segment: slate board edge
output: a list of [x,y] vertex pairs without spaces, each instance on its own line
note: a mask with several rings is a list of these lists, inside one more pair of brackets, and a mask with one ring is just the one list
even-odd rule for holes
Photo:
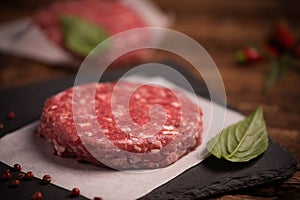
[[[290,177],[292,174],[288,173],[288,174],[277,172],[276,175],[267,175],[266,176],[264,172],[261,173],[256,175],[240,177],[231,179],[227,182],[216,182],[206,188],[197,188],[185,191],[180,191],[179,189],[178,193],[163,193],[157,196],[157,199],[161,199],[161,197],[163,197],[167,199],[195,199],[201,198],[210,197],[226,193],[227,192],[232,192],[238,190],[261,185],[272,182],[285,179]],[[256,180],[245,186],[245,181],[250,180],[252,176],[257,176]],[[294,167],[291,168],[287,169],[282,169],[279,171],[287,171],[292,172],[293,170],[293,173],[298,169]],[[215,185],[222,185],[224,189],[220,190],[215,190]],[[256,183],[259,182],[259,184]]]

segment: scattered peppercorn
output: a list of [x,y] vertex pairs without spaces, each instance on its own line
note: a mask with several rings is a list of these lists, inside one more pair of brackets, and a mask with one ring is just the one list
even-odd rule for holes
[[14,179],[11,184],[11,187],[18,187],[20,185],[20,181],[18,179]]
[[9,170],[7,171],[5,171],[2,176],[2,180],[7,181],[11,179],[12,177],[12,176]]
[[7,119],[11,120],[11,119],[15,118],[15,113],[11,111],[12,112],[8,112],[7,117],[6,115]]
[[21,165],[19,164],[15,164],[14,166],[14,170],[17,171],[21,171]]
[[94,197],[93,200],[104,200],[100,197]]
[[3,129],[4,127],[4,126],[1,122],[0,124],[0,129]]
[[21,172],[18,174],[18,179],[21,180],[25,178],[25,173]]
[[42,198],[42,193],[40,192],[35,192],[32,196],[32,200],[41,200]]
[[28,171],[25,175],[25,177],[27,180],[31,180],[33,177],[34,176],[32,171]]
[[71,196],[76,197],[80,195],[80,192],[79,188],[73,188],[71,192]]
[[47,184],[51,182],[51,176],[49,175],[44,175],[42,179],[42,182],[45,184]]

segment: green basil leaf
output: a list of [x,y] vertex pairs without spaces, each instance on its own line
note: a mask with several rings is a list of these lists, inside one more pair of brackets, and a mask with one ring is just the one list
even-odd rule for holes
[[216,136],[207,142],[206,146],[207,150],[212,154],[218,158],[223,158],[229,161],[236,162],[245,162],[250,160],[256,157],[261,154],[267,149],[268,145],[268,135],[263,117],[263,113],[260,107],[249,116],[243,120],[235,124],[230,126],[223,130]]
[[103,41],[109,37],[109,34],[102,28],[97,25],[96,25],[78,17],[70,15],[63,15],[59,17],[60,23],[60,24],[62,28],[63,38],[65,46],[74,53],[80,56],[87,56],[99,43]]

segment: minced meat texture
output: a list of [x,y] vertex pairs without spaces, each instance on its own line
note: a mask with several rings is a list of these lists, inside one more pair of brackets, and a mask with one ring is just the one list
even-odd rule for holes
[[99,165],[105,165],[113,168],[124,169],[154,168],[163,167],[171,164],[201,144],[202,122],[202,110],[188,99],[183,92],[153,85],[144,85],[122,81],[117,83],[93,83],[77,86],[66,90],[48,99],[45,104],[41,117],[41,121],[38,130],[38,134],[44,137],[53,144],[58,155],[63,156],[70,156]]

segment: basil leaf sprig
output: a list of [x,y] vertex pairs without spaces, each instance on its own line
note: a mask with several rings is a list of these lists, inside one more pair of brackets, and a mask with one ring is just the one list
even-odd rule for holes
[[104,29],[99,26],[79,17],[70,15],[61,15],[59,19],[62,30],[63,38],[65,46],[71,51],[75,54],[84,57],[88,55],[97,45],[109,37],[109,35]]
[[249,116],[243,120],[224,129],[216,136],[207,142],[206,146],[207,150],[212,154],[218,158],[223,158],[229,161],[236,162],[245,162],[250,160],[260,155],[267,149],[268,145],[268,135],[263,117],[263,113],[260,107]]

